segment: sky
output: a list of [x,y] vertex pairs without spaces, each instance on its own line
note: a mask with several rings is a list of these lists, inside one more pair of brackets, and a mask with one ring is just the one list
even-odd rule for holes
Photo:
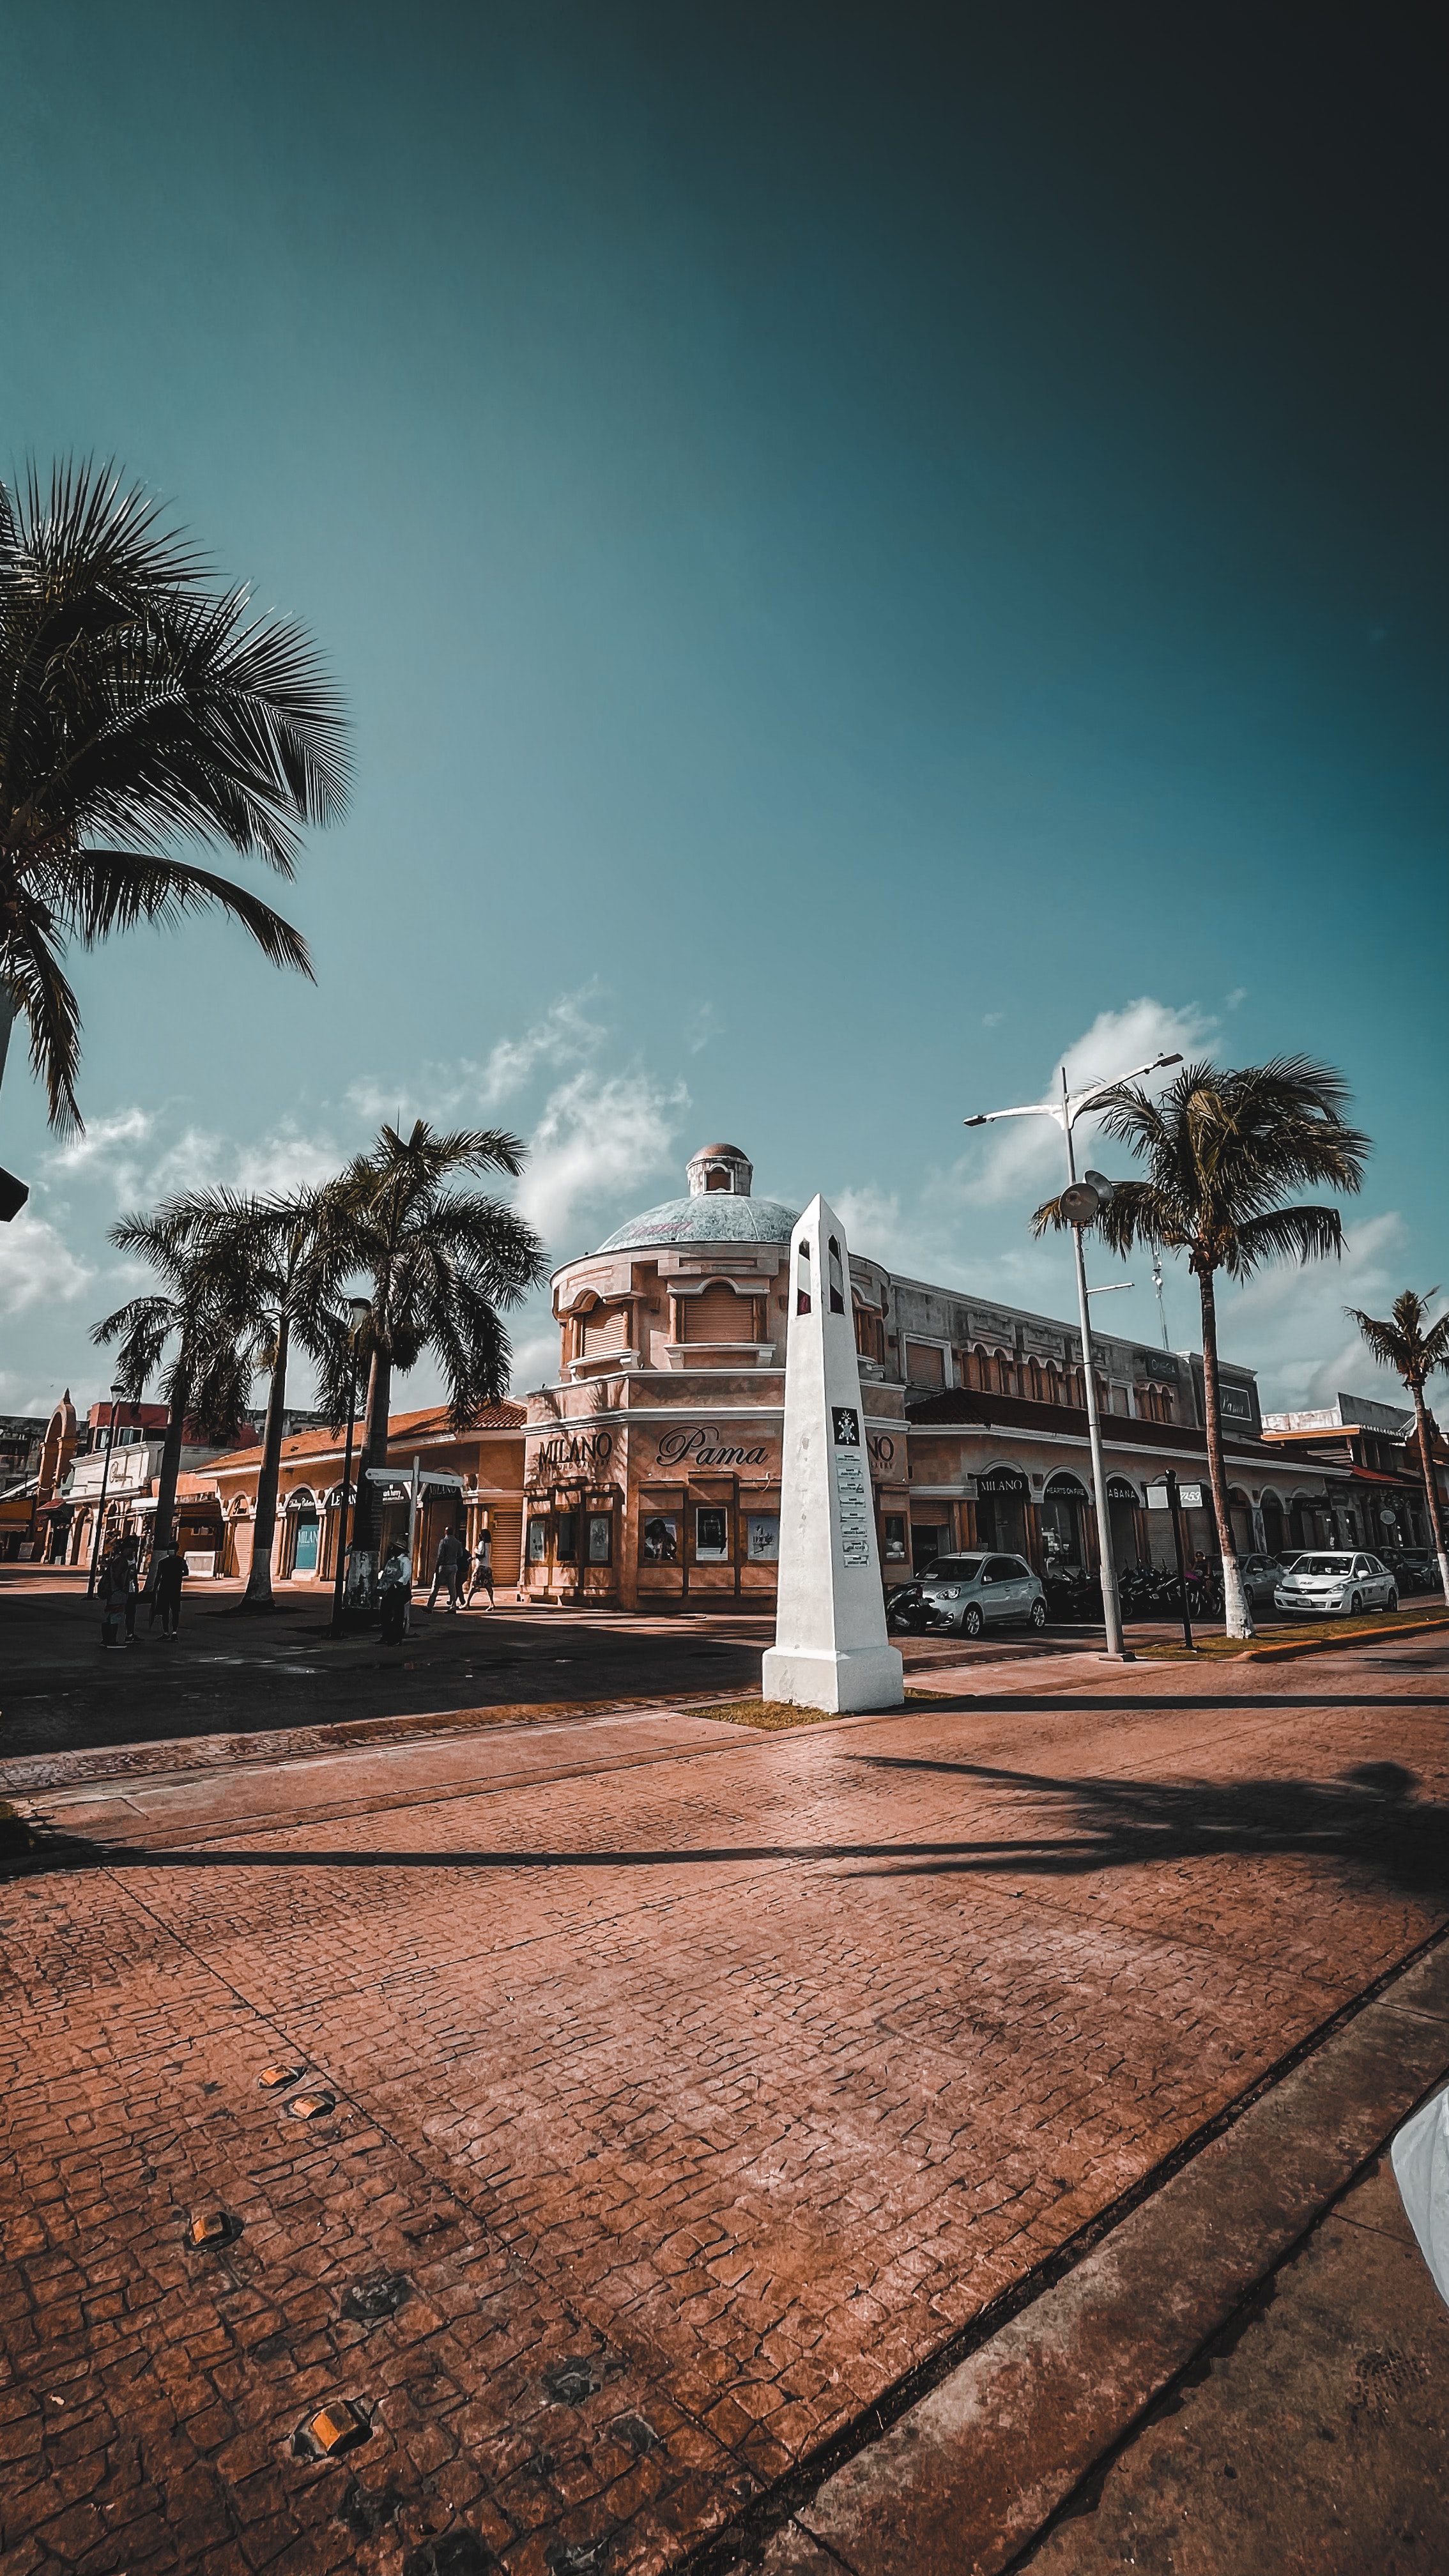
[[[322,1175],[397,1112],[513,1127],[531,1147],[519,1198],[561,1263],[682,1183],[687,1154],[716,1137],[745,1147],[764,1195],[833,1197],[856,1245],[907,1272],[1069,1316],[1069,1256],[1028,1233],[1061,1151],[1050,1125],[965,1135],[962,1118],[1177,1048],[1233,1065],[1302,1050],[1340,1066],[1376,1148],[1339,1264],[1270,1274],[1223,1299],[1222,1343],[1279,1406],[1380,1391],[1341,1310],[1449,1279],[1443,1175],[1446,416],[1436,87],[1419,11],[1027,1],[1005,8],[556,0],[415,7],[0,0],[8,108],[0,148],[0,475],[67,453],[110,457],[164,498],[218,568],[315,634],[349,700],[357,778],[348,819],[311,839],[283,906],[313,945],[316,985],[274,971],[224,922],[132,935],[73,965],[85,1017],[84,1138],[58,1147],[17,1044],[0,1091],[0,1161],[32,1182],[30,1207],[0,1234],[0,1411],[104,1391],[89,1324],[141,1283],[105,1240],[117,1214],[200,1179],[263,1187]],[[1148,1272],[1101,1257],[1118,1330],[1158,1338]],[[538,1302],[515,1320],[519,1388],[550,1375],[557,1346]],[[1193,1283],[1168,1267],[1173,1345],[1196,1339]]]

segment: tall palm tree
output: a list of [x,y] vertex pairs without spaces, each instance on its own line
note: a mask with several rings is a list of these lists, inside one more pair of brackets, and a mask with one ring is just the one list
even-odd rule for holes
[[1426,1379],[1439,1371],[1449,1370],[1449,1310],[1431,1322],[1428,1307],[1439,1292],[1436,1286],[1422,1296],[1408,1288],[1394,1300],[1390,1321],[1376,1320],[1361,1310],[1346,1308],[1376,1360],[1399,1376],[1411,1394],[1430,1524],[1445,1600],[1449,1603],[1449,1554],[1446,1549],[1424,1394]]
[[[1157,1100],[1130,1083],[1103,1093],[1099,1111],[1105,1131],[1148,1163],[1148,1179],[1118,1183],[1095,1224],[1114,1251],[1124,1253],[1137,1243],[1186,1252],[1200,1295],[1206,1448],[1224,1581],[1226,1631],[1233,1638],[1254,1634],[1238,1566],[1222,1452],[1215,1276],[1244,1281],[1268,1260],[1294,1255],[1300,1262],[1342,1253],[1342,1225],[1338,1210],[1323,1205],[1281,1205],[1285,1191],[1306,1184],[1324,1184],[1341,1193],[1357,1192],[1370,1143],[1344,1121],[1349,1092],[1337,1071],[1300,1055],[1236,1071],[1221,1071],[1204,1062],[1186,1066]],[[1058,1199],[1036,1210],[1034,1233],[1067,1225]]]
[[244,1209],[253,1258],[250,1351],[257,1370],[268,1374],[268,1398],[253,1525],[253,1548],[244,1605],[255,1610],[272,1605],[271,1559],[275,1530],[289,1360],[294,1340],[317,1367],[325,1369],[331,1357],[330,1300],[341,1262],[336,1230],[329,1221],[332,1203],[328,1191],[300,1191],[285,1199],[253,1201]]
[[159,528],[157,505],[107,467],[56,465],[44,490],[33,469],[19,494],[0,484],[0,1019],[27,1018],[32,1067],[47,1088],[52,1126],[77,1129],[80,1008],[62,967],[69,938],[87,948],[112,932],[216,906],[243,924],[272,962],[311,972],[302,936],[250,891],[174,852],[176,842],[253,854],[285,878],[293,875],[302,825],[330,823],[342,812],[349,778],[341,701],[305,631],[293,623],[250,615],[246,590],[206,588],[204,562],[180,537]]
[[177,1222],[174,1201],[150,1216],[128,1216],[110,1230],[110,1241],[123,1252],[149,1260],[162,1285],[129,1301],[92,1327],[91,1340],[100,1347],[119,1340],[118,1375],[131,1401],[139,1401],[144,1386],[161,1370],[160,1391],[169,1408],[151,1536],[153,1556],[171,1538],[176,1489],[186,1423],[194,1420],[206,1439],[222,1442],[234,1437],[253,1371],[239,1343],[238,1325],[246,1310],[246,1264],[243,1246],[232,1240],[197,1238],[195,1227]]
[[[457,1174],[497,1170],[517,1177],[525,1157],[519,1139],[504,1131],[436,1132],[420,1119],[406,1136],[384,1125],[371,1152],[357,1157],[334,1187],[332,1219],[347,1271],[363,1273],[372,1283],[371,1315],[352,1346],[369,1367],[353,1543],[359,1550],[374,1550],[374,1491],[367,1470],[385,1467],[393,1371],[411,1369],[426,1350],[435,1356],[447,1384],[452,1426],[464,1431],[479,1408],[506,1393],[511,1349],[498,1310],[512,1307],[547,1274],[539,1237],[506,1203],[483,1193],[446,1187]],[[350,1353],[340,1333],[332,1335],[330,1360],[322,1372],[320,1400],[334,1422],[347,1415]]]
[[245,1382],[264,1374],[270,1382],[252,1528],[252,1558],[242,1607],[267,1610],[273,1603],[271,1561],[275,1530],[289,1362],[294,1341],[319,1368],[329,1359],[329,1297],[337,1278],[338,1254],[329,1217],[331,1199],[328,1190],[300,1190],[282,1197],[243,1196],[223,1189],[194,1192],[171,1199],[154,1222],[196,1276],[209,1275],[219,1295]]

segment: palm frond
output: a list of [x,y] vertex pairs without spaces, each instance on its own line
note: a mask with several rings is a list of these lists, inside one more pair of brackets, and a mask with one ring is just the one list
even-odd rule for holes
[[1341,1257],[1343,1242],[1341,1216],[1332,1208],[1308,1205],[1272,1210],[1250,1219],[1237,1227],[1220,1265],[1232,1279],[1245,1280],[1267,1259],[1295,1256],[1302,1265],[1314,1258]]
[[0,980],[28,1027],[31,1068],[46,1088],[50,1126],[59,1135],[78,1133],[83,1126],[75,1088],[79,1065],[80,1014],[78,1000],[62,968],[63,944],[52,935],[44,914],[17,914],[17,908],[0,906],[0,922],[9,908],[11,917],[0,938]]
[[60,900],[68,923],[88,948],[106,936],[142,923],[176,926],[186,915],[215,906],[246,928],[270,962],[313,976],[305,940],[284,919],[247,889],[192,863],[137,853],[88,849],[79,853],[69,867]]

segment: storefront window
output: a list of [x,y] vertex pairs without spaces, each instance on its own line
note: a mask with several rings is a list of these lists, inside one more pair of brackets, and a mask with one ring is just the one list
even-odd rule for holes
[[532,1565],[545,1563],[547,1550],[547,1523],[544,1519],[535,1518],[529,1522],[527,1537],[527,1562]]
[[696,1509],[696,1560],[702,1563],[726,1561],[728,1554],[728,1515],[724,1506],[707,1506]]
[[904,1562],[907,1554],[906,1541],[906,1522],[903,1515],[885,1515],[884,1520],[884,1557],[886,1562]]
[[612,1560],[612,1512],[589,1514],[587,1525],[587,1560],[592,1565],[609,1565]]
[[747,1516],[747,1550],[751,1562],[777,1562],[779,1549],[779,1515],[775,1513],[752,1513]]
[[641,1558],[645,1564],[677,1563],[678,1558],[678,1521],[672,1516],[650,1515],[644,1519],[641,1535]]
[[578,1516],[572,1512],[559,1514],[556,1523],[555,1551],[557,1563],[570,1565],[576,1561]]

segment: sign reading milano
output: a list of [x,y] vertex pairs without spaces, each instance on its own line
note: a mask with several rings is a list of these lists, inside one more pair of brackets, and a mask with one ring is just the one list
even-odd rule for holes
[[902,1658],[887,1640],[849,1285],[848,1251],[841,1221],[818,1195],[799,1221],[792,1237],[781,1486],[776,1644],[763,1658],[764,1697],[834,1712],[886,1709],[904,1704]]

